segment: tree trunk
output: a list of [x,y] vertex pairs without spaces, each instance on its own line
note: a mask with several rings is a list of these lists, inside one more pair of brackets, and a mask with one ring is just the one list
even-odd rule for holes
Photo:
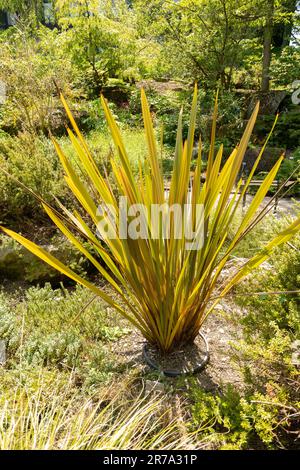
[[274,5],[274,0],[268,0],[266,19],[264,30],[264,39],[263,54],[262,71],[261,92],[268,92],[270,88],[270,75],[271,53],[272,41],[273,27]]

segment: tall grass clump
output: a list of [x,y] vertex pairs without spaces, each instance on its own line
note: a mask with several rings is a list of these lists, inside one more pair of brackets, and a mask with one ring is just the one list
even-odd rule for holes
[[176,419],[169,416],[163,403],[163,397],[144,395],[142,392],[133,398],[129,396],[129,385],[120,387],[118,392],[109,388],[89,397],[83,397],[78,389],[74,389],[72,374],[69,379],[52,376],[51,387],[46,373],[41,373],[35,383],[20,383],[15,386],[13,391],[2,384],[0,402],[1,407],[0,420],[0,450],[86,450],[135,449],[139,450],[148,449],[184,449],[191,439],[187,434],[181,433]]

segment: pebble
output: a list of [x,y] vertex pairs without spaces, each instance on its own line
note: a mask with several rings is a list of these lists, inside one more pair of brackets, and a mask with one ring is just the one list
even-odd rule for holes
[[164,385],[161,383],[157,381],[154,381],[146,380],[145,385],[145,393],[148,394],[151,392],[158,393],[163,393],[164,391]]
[[0,341],[0,365],[4,365],[6,361],[6,348],[5,341],[1,340]]

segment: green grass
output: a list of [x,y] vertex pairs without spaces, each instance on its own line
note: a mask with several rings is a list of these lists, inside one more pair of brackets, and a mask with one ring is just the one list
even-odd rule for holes
[[[111,151],[115,152],[115,148],[110,133],[104,129],[92,131],[86,135],[86,140],[90,149],[95,157],[96,162],[110,172],[110,168],[109,159]],[[147,147],[144,130],[137,128],[130,129],[126,126],[122,126],[122,135],[126,144],[126,149],[132,165],[136,172],[138,168],[139,161],[143,162],[144,159],[147,155]],[[67,156],[75,158],[75,152],[67,138],[61,138],[60,143]],[[162,153],[162,157],[163,161],[167,161],[166,168],[170,172],[170,150],[167,146],[163,146]],[[158,140],[158,146],[160,146],[159,141],[160,138],[158,134],[157,138]]]

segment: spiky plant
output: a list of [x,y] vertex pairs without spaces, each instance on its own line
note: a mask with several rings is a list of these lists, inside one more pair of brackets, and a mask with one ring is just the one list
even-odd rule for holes
[[[261,210],[259,208],[272,183],[283,159],[282,155],[263,181],[230,241],[227,236],[229,229],[261,158],[268,138],[253,167],[246,182],[237,179],[259,109],[257,104],[239,143],[223,164],[223,145],[216,152],[215,145],[217,114],[217,98],[215,103],[205,182],[201,183],[202,151],[200,146],[192,183],[190,176],[190,168],[193,149],[197,108],[197,87],[195,87],[187,140],[183,143],[182,132],[182,112],[179,118],[173,169],[169,191],[164,191],[164,181],[158,154],[153,126],[145,93],[141,93],[142,110],[149,155],[139,167],[139,175],[136,179],[118,127],[104,98],[101,99],[108,125],[118,154],[110,160],[120,196],[126,196],[129,204],[142,204],[150,215],[152,205],[177,204],[182,208],[189,199],[191,209],[187,216],[189,225],[196,230],[196,204],[203,205],[203,241],[198,250],[186,250],[186,243],[190,241],[183,232],[181,237],[176,236],[174,217],[170,223],[170,236],[166,238],[162,228],[147,226],[148,238],[122,238],[117,231],[116,238],[111,238],[103,227],[99,229],[99,221],[104,219],[108,227],[112,224],[109,211],[99,216],[98,207],[110,206],[116,210],[117,226],[120,222],[117,199],[112,190],[109,182],[100,172],[77,125],[62,95],[61,99],[74,131],[68,129],[69,138],[75,150],[81,170],[85,178],[80,177],[73,164],[53,138],[53,142],[64,169],[66,182],[90,219],[89,224],[76,212],[72,213],[59,203],[61,211],[51,208],[47,203],[40,199],[45,211],[61,231],[90,261],[111,286],[114,292],[110,294],[79,276],[44,250],[22,236],[6,228],[1,229],[59,271],[75,281],[87,287],[113,307],[136,327],[150,343],[157,345],[164,353],[194,340],[208,314],[212,312],[217,302],[246,275],[268,258],[274,249],[290,239],[300,228],[300,219],[295,220],[289,227],[266,245],[264,249],[238,269],[236,273],[220,285],[219,278],[232,252],[238,244],[268,212],[268,208]],[[90,250],[83,241],[89,241]],[[88,184],[84,183],[87,176]]]

